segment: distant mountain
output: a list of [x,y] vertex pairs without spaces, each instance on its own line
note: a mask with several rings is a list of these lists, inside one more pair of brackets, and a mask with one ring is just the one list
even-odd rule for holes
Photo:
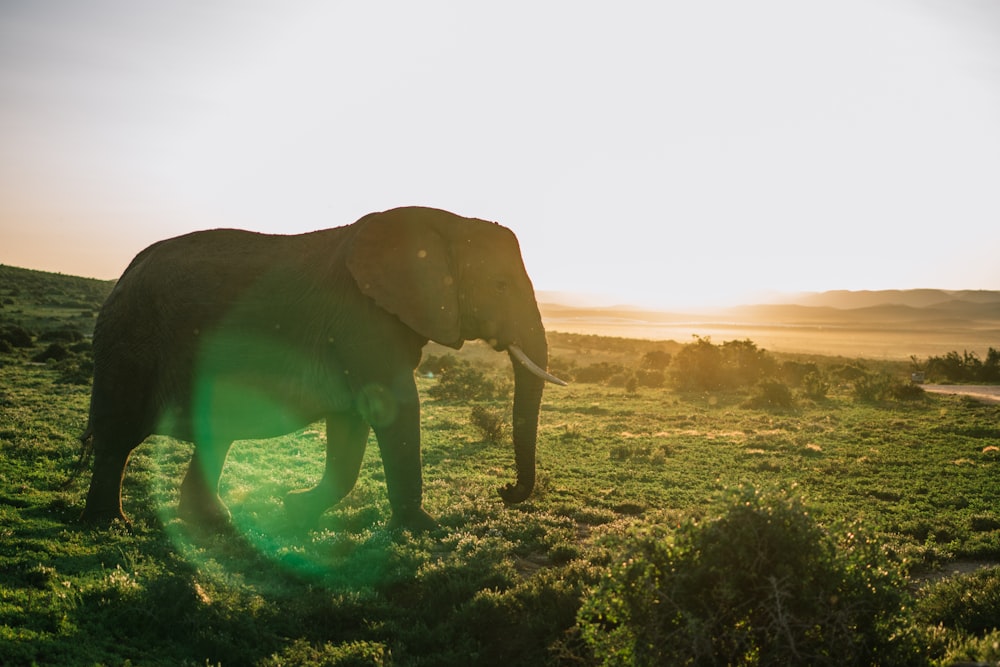
[[1000,291],[918,289],[914,290],[854,291],[837,291],[789,296],[786,303],[756,304],[689,313],[660,311],[628,306],[585,306],[577,299],[573,305],[539,302],[544,318],[563,321],[638,322],[662,324],[687,322],[749,324],[771,324],[801,326],[832,326],[859,325],[870,326],[945,325],[952,326],[985,323],[1000,326]]
[[849,310],[879,306],[895,305],[919,308],[938,305],[954,301],[976,304],[1000,304],[1000,291],[982,290],[964,290],[915,289],[905,290],[853,291],[840,290],[803,294],[790,298],[788,303],[805,306],[818,307],[829,307]]

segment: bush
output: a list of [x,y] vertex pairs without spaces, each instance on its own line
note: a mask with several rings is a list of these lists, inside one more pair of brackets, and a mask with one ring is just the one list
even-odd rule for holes
[[665,377],[663,372],[659,370],[652,370],[638,369],[635,374],[637,385],[642,387],[657,388],[662,387],[665,381]]
[[855,400],[866,403],[873,403],[883,400],[888,397],[891,384],[891,378],[884,374],[869,374],[865,373],[859,377],[854,381],[852,391]]
[[802,394],[806,397],[813,400],[820,400],[825,399],[830,388],[830,384],[820,371],[807,373],[802,381],[801,386]]
[[33,347],[32,334],[20,326],[14,325],[6,325],[0,332],[0,340],[4,340],[9,343],[12,347],[23,348]]
[[819,374],[819,369],[816,363],[810,362],[786,361],[780,367],[781,375],[788,384],[794,387],[801,387],[810,374]]
[[934,626],[940,624],[952,630],[960,630],[968,633],[981,634],[1000,628],[1000,568],[992,567],[967,574],[945,579],[927,586],[921,593],[917,609],[918,616],[925,624]]
[[428,389],[428,395],[435,399],[452,400],[492,400],[506,396],[510,392],[507,383],[497,381],[490,378],[482,371],[463,361],[458,361],[455,366],[442,370],[437,383]]
[[436,355],[430,354],[422,361],[417,370],[421,375],[428,376],[440,376],[446,371],[454,368],[460,364],[460,360],[450,353],[442,355]]
[[697,337],[696,342],[684,346],[673,360],[674,380],[678,387],[685,390],[717,390],[751,386],[763,379],[775,376],[778,366],[765,350],[757,348],[756,344],[749,340],[724,342],[721,346],[712,345],[710,339]]
[[654,371],[662,371],[670,364],[672,357],[671,353],[661,350],[650,350],[643,355],[642,360],[642,368]]
[[[620,376],[625,374],[625,368],[619,364],[607,362],[601,362],[578,368],[574,374],[574,380],[578,382],[587,383],[602,383],[607,381],[616,376]],[[623,386],[624,380],[621,381]]]
[[795,401],[790,388],[782,382],[770,380],[766,380],[759,383],[754,394],[748,399],[747,403],[748,407],[769,409],[774,408],[788,408],[793,406]]
[[508,422],[505,410],[484,405],[475,405],[471,408],[470,417],[471,423],[484,441],[494,443],[503,441],[509,430]]
[[61,343],[51,343],[46,349],[35,355],[30,359],[35,362],[46,362],[49,360],[61,361],[67,359],[71,354]]
[[575,379],[576,367],[576,361],[572,358],[561,356],[550,356],[548,362],[548,371],[558,377],[568,380]]
[[723,366],[721,350],[711,343],[710,339],[698,337],[696,342],[684,346],[678,353],[673,362],[674,380],[681,389],[698,390],[712,390],[721,388],[723,384]]
[[925,390],[918,385],[902,381],[883,373],[877,374],[867,374],[854,381],[853,388],[853,394],[856,401],[868,403],[890,400],[921,400],[925,395]]
[[69,326],[50,330],[41,333],[39,337],[39,341],[46,342],[76,343],[84,340],[84,335],[78,330]]
[[926,394],[924,388],[917,384],[898,380],[894,380],[890,385],[889,394],[892,399],[896,400],[907,401],[922,400]]
[[962,382],[995,382],[1000,381],[1000,351],[990,347],[985,360],[980,359],[975,352],[963,351],[962,355],[955,351],[949,352],[943,357],[929,356],[925,365],[927,377],[935,381]]
[[702,523],[687,521],[671,537],[659,531],[633,537],[610,574],[584,603],[577,618],[582,638],[604,664],[629,665],[925,665],[905,611],[908,593],[902,576],[890,565],[881,547],[850,532],[840,541],[815,523],[799,501],[785,495],[769,499],[750,488],[733,491],[722,516]]

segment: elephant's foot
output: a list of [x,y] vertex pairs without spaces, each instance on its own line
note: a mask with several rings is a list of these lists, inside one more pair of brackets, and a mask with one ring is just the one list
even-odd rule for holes
[[400,510],[394,509],[390,520],[388,523],[388,529],[404,529],[409,530],[415,533],[421,533],[437,529],[439,526],[438,522],[432,517],[420,506],[415,509],[404,509]]
[[320,516],[335,503],[330,501],[330,496],[325,489],[318,486],[311,489],[302,489],[289,492],[284,498],[285,509],[290,521],[295,527],[305,530],[311,530],[317,527]]
[[120,508],[95,509],[88,506],[83,511],[80,517],[80,521],[85,524],[97,527],[109,527],[117,521],[124,525],[126,529],[131,530],[132,526],[131,522]]
[[178,516],[187,523],[207,528],[219,528],[227,526],[231,523],[231,514],[227,507],[217,495],[206,497],[198,495],[186,495],[182,492],[178,510]]

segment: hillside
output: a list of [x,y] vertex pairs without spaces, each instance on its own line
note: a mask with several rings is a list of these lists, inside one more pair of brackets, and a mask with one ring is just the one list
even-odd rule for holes
[[95,316],[116,281],[106,281],[32,270],[0,265],[0,326],[16,325],[38,333],[54,327],[73,326],[88,335],[92,330]]

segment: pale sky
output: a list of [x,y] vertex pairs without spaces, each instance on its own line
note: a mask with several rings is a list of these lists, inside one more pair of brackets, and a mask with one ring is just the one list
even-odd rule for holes
[[687,307],[750,300],[767,292],[905,288],[1000,289],[1000,3],[993,0],[718,0],[710,2],[270,2],[235,0],[177,2],[4,0],[0,7],[0,264],[112,279],[148,243],[197,229],[226,226],[290,234],[350,223],[368,212],[409,204],[429,205],[503,223],[517,232],[536,289],[598,294],[610,302]]

